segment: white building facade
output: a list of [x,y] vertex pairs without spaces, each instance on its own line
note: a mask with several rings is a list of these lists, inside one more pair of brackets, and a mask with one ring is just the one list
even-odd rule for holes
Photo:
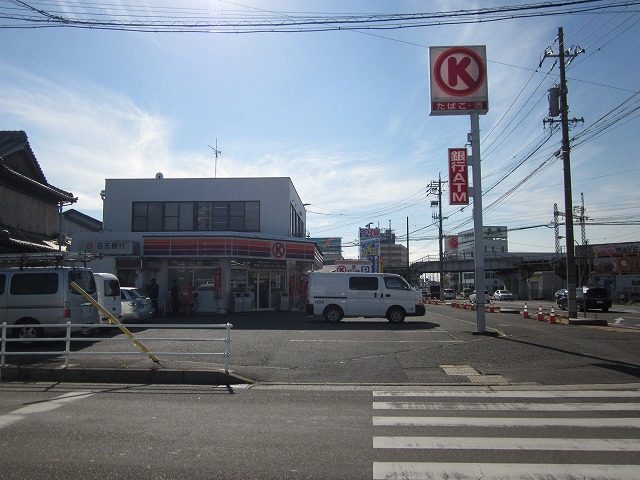
[[74,236],[70,250],[100,254],[104,257],[91,266],[93,270],[115,273],[123,286],[145,287],[152,278],[160,285],[159,306],[166,308],[170,302],[170,285],[175,279],[183,296],[197,291],[199,312],[250,311],[296,308],[304,302],[307,273],[322,268],[322,255],[315,243],[306,239],[306,210],[290,178],[182,178],[168,179],[159,174],[153,179],[107,179],[103,193],[103,232],[81,232]]

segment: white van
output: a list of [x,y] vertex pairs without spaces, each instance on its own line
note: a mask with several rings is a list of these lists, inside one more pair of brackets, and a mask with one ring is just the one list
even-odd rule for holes
[[[83,267],[57,266],[59,267],[0,268],[0,323],[5,322],[9,325],[24,325],[23,327],[8,329],[8,335],[24,339],[24,344],[46,335],[64,334],[67,322],[74,324],[94,324],[98,322],[98,310],[70,285],[73,281],[89,294],[96,298],[96,286],[93,273],[89,268]],[[64,327],[37,327],[36,324],[60,324]],[[72,327],[72,331],[87,331],[87,327]]]
[[421,293],[409,285],[400,275],[379,273],[367,273],[315,272],[310,274],[306,312],[311,315],[322,316],[329,322],[338,322],[344,317],[359,317],[386,318],[393,323],[403,322],[406,316],[421,316],[425,314],[425,308]]
[[[110,273],[94,273],[97,291],[97,302],[119,321],[122,322],[123,317],[122,310],[122,306],[119,280],[116,276]],[[100,318],[100,323],[105,324],[109,324],[110,323],[107,317],[101,312],[99,312]]]

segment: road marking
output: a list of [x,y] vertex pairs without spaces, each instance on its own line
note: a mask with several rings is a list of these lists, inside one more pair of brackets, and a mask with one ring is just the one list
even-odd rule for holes
[[409,479],[420,480],[443,478],[495,480],[503,479],[520,480],[536,478],[545,478],[557,480],[574,480],[578,477],[582,480],[638,480],[638,465],[556,464],[512,464],[490,463],[434,463],[412,462],[374,462],[373,467],[373,480]]
[[373,416],[373,426],[421,426],[437,427],[446,426],[455,427],[459,426],[470,427],[561,427],[612,428],[640,428],[640,418],[529,418],[515,417],[511,418],[477,417],[424,417],[402,416]]
[[611,451],[640,452],[640,439],[604,439],[572,438],[508,438],[486,437],[439,437],[373,436],[373,447],[381,449],[435,449],[439,450],[447,449],[482,450],[524,450],[555,451],[559,450],[566,451]]
[[560,404],[538,403],[437,403],[415,402],[373,402],[373,409],[380,410],[428,410],[459,411],[473,410],[484,411],[541,411],[545,412],[556,411],[562,412],[577,411],[636,411],[640,410],[640,403],[564,403]]
[[640,390],[613,391],[599,390],[551,391],[500,391],[494,390],[488,391],[466,391],[445,390],[441,391],[373,391],[373,396],[384,397],[448,397],[471,398],[633,398],[640,397]]
[[53,399],[42,402],[34,403],[18,409],[4,415],[0,415],[0,429],[17,422],[23,419],[29,414],[49,412],[63,406],[64,405],[87,397],[93,395],[93,393],[85,391],[80,391],[76,392],[69,392]]

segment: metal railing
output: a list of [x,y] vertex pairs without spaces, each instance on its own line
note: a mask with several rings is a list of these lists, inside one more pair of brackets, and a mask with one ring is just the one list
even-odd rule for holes
[[[72,326],[74,331],[81,329],[96,329],[107,328],[113,331],[115,326],[106,324],[73,324],[67,321],[66,325],[56,324],[9,325],[3,321],[1,331],[0,360],[0,366],[6,367],[6,356],[65,356],[65,367],[69,366],[69,357],[94,356],[119,356],[126,355],[149,356],[152,361],[159,363],[157,357],[170,356],[178,357],[183,356],[222,357],[225,375],[229,373],[229,362],[231,350],[231,323],[217,324],[126,324],[127,328],[145,328],[145,335],[152,329],[174,329],[225,330],[224,338],[184,337],[131,337],[124,335],[109,337],[72,336]],[[205,342],[224,343],[224,352],[172,351],[155,351],[145,348],[132,351],[121,350],[111,351],[102,351],[94,349],[73,350],[71,345],[103,342],[128,343],[142,348],[142,342],[187,342],[194,343]],[[39,329],[48,328],[64,329],[66,335],[54,337],[43,337],[30,339],[18,338],[10,334],[12,330],[26,327],[31,327]],[[64,349],[55,351],[38,351],[26,349],[27,341],[31,344],[44,342],[57,343],[64,342]],[[7,345],[12,343],[19,343],[25,346],[25,350],[17,351],[13,349],[7,352]]]

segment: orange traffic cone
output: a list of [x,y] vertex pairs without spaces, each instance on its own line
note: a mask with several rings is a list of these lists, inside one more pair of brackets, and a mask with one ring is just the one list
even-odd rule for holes
[[527,308],[527,304],[525,302],[523,313],[523,318],[530,318],[529,315]]
[[551,310],[549,316],[549,323],[552,324],[556,324],[557,322],[554,310],[554,308],[552,305]]
[[537,315],[537,320],[540,321],[544,321],[544,316],[541,304],[539,307],[539,309]]

